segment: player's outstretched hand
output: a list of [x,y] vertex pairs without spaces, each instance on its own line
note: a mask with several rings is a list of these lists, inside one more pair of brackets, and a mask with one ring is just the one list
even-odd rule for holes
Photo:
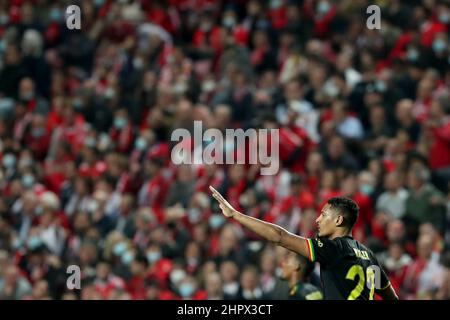
[[216,189],[211,186],[209,186],[210,191],[211,189],[212,195],[219,203],[219,206],[221,209],[224,216],[229,217],[233,217],[237,212],[223,197]]

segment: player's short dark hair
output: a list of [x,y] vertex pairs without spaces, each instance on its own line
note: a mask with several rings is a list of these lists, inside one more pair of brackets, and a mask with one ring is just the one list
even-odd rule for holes
[[351,199],[344,197],[332,197],[327,202],[332,208],[337,210],[343,217],[343,226],[347,227],[350,229],[352,229],[356,222],[358,218],[359,212],[359,208],[355,201]]
[[303,278],[305,279],[309,278],[309,277],[314,270],[315,264],[311,262],[305,257],[301,255],[296,255],[296,258],[299,264],[302,271]]

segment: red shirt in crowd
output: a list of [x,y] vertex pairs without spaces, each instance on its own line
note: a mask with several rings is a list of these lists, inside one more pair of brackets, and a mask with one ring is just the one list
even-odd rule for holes
[[229,186],[227,191],[226,193],[226,197],[231,205],[237,210],[241,211],[242,209],[240,205],[240,200],[239,202],[240,197],[245,190],[246,188],[246,180],[247,179],[243,178],[241,180]]
[[434,140],[433,140],[430,151],[429,163],[431,170],[436,170],[444,168],[450,166],[450,118],[448,118],[446,122],[441,126],[437,128],[433,128],[432,132]]
[[35,158],[41,161],[45,159],[48,150],[50,145],[51,139],[51,132],[44,127],[40,128],[33,128],[25,135],[24,140],[25,143],[32,152]]
[[131,124],[130,125],[129,121],[125,127],[121,129],[117,129],[113,127],[110,131],[110,139],[116,143],[116,150],[122,153],[127,153],[131,149],[133,141],[133,132]]
[[312,147],[312,142],[309,138],[306,131],[302,128],[297,126],[293,126],[289,127],[284,127],[280,128],[279,133],[280,138],[279,145],[280,159],[285,162],[290,160],[292,161],[289,165],[290,170],[295,173],[303,173],[305,169],[306,158]]

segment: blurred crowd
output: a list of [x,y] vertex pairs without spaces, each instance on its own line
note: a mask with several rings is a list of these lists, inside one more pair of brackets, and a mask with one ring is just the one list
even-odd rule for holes
[[[282,248],[267,243],[222,216],[207,189],[210,184],[220,191],[235,208],[253,216],[278,224],[295,233],[309,238],[315,236],[315,220],[322,205],[330,197],[340,195],[356,200],[361,213],[353,235],[377,253],[401,299],[450,299],[450,48],[449,44],[450,2],[434,0],[265,0],[169,0],[165,1],[139,0],[0,0],[0,299],[289,299],[290,285],[282,277],[288,253]],[[194,120],[202,121],[204,128],[277,128],[280,134],[280,171],[274,176],[260,176],[260,165],[174,165],[171,160],[171,132],[178,127],[192,130]],[[65,21],[65,8],[73,3],[81,7],[81,30],[68,30]],[[366,28],[366,8],[372,3],[381,6],[381,30]],[[76,264],[81,270],[81,290],[68,290],[66,268]],[[317,265],[306,280],[320,287]],[[234,150],[225,142],[225,153],[235,153],[247,148],[242,146]]]

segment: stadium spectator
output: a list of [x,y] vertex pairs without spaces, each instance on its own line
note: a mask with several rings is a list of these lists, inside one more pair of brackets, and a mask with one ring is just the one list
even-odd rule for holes
[[404,216],[406,209],[406,201],[408,197],[408,191],[402,187],[402,181],[399,173],[394,171],[386,174],[384,183],[384,187],[386,191],[381,194],[378,198],[376,205],[377,211],[381,211],[387,214],[392,218],[396,219],[400,219]]
[[222,281],[219,273],[215,272],[217,273],[211,273],[206,276],[205,284],[205,288],[207,293],[207,299],[210,300],[223,300],[224,296],[222,290]]
[[405,217],[412,228],[417,227],[419,224],[427,222],[432,222],[437,229],[443,230],[444,226],[443,224],[445,212],[444,199],[442,193],[438,190],[429,182],[430,178],[430,174],[428,169],[421,167],[411,168],[407,177],[407,183],[410,190],[410,194],[406,201],[406,212]]
[[410,299],[418,298],[421,299],[433,299],[437,289],[441,287],[444,275],[444,270],[439,260],[439,255],[435,252],[433,252],[433,238],[429,235],[423,235],[419,237],[417,245],[418,251],[418,257],[407,268],[404,283],[403,281],[405,298]]
[[223,280],[223,284],[224,298],[227,299],[235,299],[237,296],[239,288],[238,275],[238,270],[237,266],[234,262],[230,261],[225,261],[220,264],[220,273]]
[[257,268],[253,266],[245,266],[241,274],[240,283],[239,289],[237,293],[237,299],[244,300],[255,300],[262,299],[264,292],[260,286],[259,277],[259,273]]
[[25,298],[29,294],[30,294],[32,289],[28,281],[21,275],[17,266],[10,264],[5,267],[2,271],[2,277],[0,281],[0,297],[5,300],[19,300]]

